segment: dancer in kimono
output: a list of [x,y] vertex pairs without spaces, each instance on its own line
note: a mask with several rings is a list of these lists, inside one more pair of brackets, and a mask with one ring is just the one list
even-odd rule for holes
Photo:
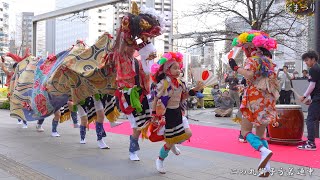
[[[230,58],[229,60],[229,64],[232,70],[237,72],[245,77],[247,81],[247,86],[245,88],[240,110],[242,114],[241,129],[241,133],[254,149],[260,152],[261,159],[258,168],[259,172],[259,177],[268,177],[270,174],[270,160],[273,154],[273,153],[269,148],[267,140],[265,138],[265,130],[267,125],[271,123],[275,123],[277,115],[275,105],[279,95],[279,84],[277,80],[277,76],[275,70],[275,65],[272,61],[272,55],[269,51],[277,48],[277,42],[264,32],[252,30],[252,31],[242,33],[238,37],[234,39],[232,44],[235,46],[241,47],[247,58],[243,67],[238,66],[234,59]],[[254,125],[256,128],[256,133],[251,132]]]

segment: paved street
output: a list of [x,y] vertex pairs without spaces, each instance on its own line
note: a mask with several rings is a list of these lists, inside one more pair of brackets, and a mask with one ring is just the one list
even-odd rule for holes
[[[107,150],[102,150],[97,148],[95,131],[91,129],[87,134],[87,144],[83,145],[79,145],[79,129],[74,129],[69,121],[59,125],[60,138],[54,138],[50,136],[51,128],[51,118],[46,119],[44,126],[46,132],[40,133],[35,131],[35,122],[29,123],[28,129],[23,129],[16,124],[16,120],[9,117],[9,111],[4,110],[0,110],[0,179],[67,179],[83,180],[88,179],[177,179],[217,179],[221,180],[226,179],[242,180],[255,179],[259,179],[251,175],[247,175],[233,174],[232,170],[239,169],[249,170],[256,168],[259,160],[254,158],[194,148],[191,147],[179,146],[183,153],[179,156],[169,155],[165,162],[167,173],[163,175],[158,173],[155,168],[155,160],[158,154],[159,148],[163,143],[153,143],[146,141],[140,142],[141,150],[139,154],[141,162],[131,162],[128,158],[128,136],[109,133],[106,139],[111,149]],[[230,128],[239,128],[239,125],[235,124],[228,118],[215,118],[211,108],[207,110],[200,110],[190,111],[190,118],[200,120],[196,121],[190,120],[190,123],[211,126]],[[281,176],[277,173],[268,179],[288,179],[320,179],[320,169],[314,169],[312,176],[307,175]],[[307,168],[288,164],[272,162],[272,166],[276,169],[303,168]],[[252,153],[258,153],[253,150]]]

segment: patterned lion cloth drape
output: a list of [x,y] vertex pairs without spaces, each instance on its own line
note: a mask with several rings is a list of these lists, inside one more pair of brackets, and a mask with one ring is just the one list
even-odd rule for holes
[[73,47],[54,56],[50,56],[45,59],[40,59],[30,56],[19,63],[11,82],[11,102],[10,100],[11,117],[18,118],[29,121],[41,119],[49,116],[66,104],[68,100],[72,100],[75,104],[79,104],[81,100],[84,100],[88,97],[97,94],[106,94],[113,95],[116,89],[115,76],[115,69],[112,61],[107,62],[106,58],[112,47],[112,38],[108,33],[104,33],[94,45],[86,49],[83,44],[78,44]]

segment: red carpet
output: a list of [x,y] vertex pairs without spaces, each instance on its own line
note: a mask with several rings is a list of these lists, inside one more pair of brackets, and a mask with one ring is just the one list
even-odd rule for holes
[[[215,151],[222,152],[239,155],[250,157],[259,158],[259,153],[252,148],[249,143],[242,143],[238,142],[237,138],[239,134],[238,130],[222,128],[204,126],[196,125],[191,125],[193,135],[190,142],[183,143],[184,146],[188,146],[198,148]],[[270,148],[274,153],[272,160],[273,161],[303,166],[306,166],[320,169],[320,150],[314,151],[305,151],[299,150],[294,146],[286,146],[276,145],[270,144]],[[132,132],[129,122],[125,122],[124,124],[114,128],[110,128],[110,125],[107,123],[104,124],[105,130],[108,132],[119,134],[130,135]],[[320,141],[318,138],[316,142],[319,148],[320,146]],[[92,123],[89,129],[94,129],[95,127]]]

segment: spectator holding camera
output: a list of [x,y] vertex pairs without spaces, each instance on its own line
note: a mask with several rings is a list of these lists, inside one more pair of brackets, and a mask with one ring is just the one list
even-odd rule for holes
[[[277,76],[280,81],[280,88],[281,86],[280,96],[279,98],[280,104],[290,104],[291,94],[292,93],[291,88],[292,88],[291,81],[293,78],[293,76],[289,74],[288,70],[288,66],[283,66],[283,69],[279,69],[277,73]],[[280,71],[284,71],[283,72],[280,76]]]

